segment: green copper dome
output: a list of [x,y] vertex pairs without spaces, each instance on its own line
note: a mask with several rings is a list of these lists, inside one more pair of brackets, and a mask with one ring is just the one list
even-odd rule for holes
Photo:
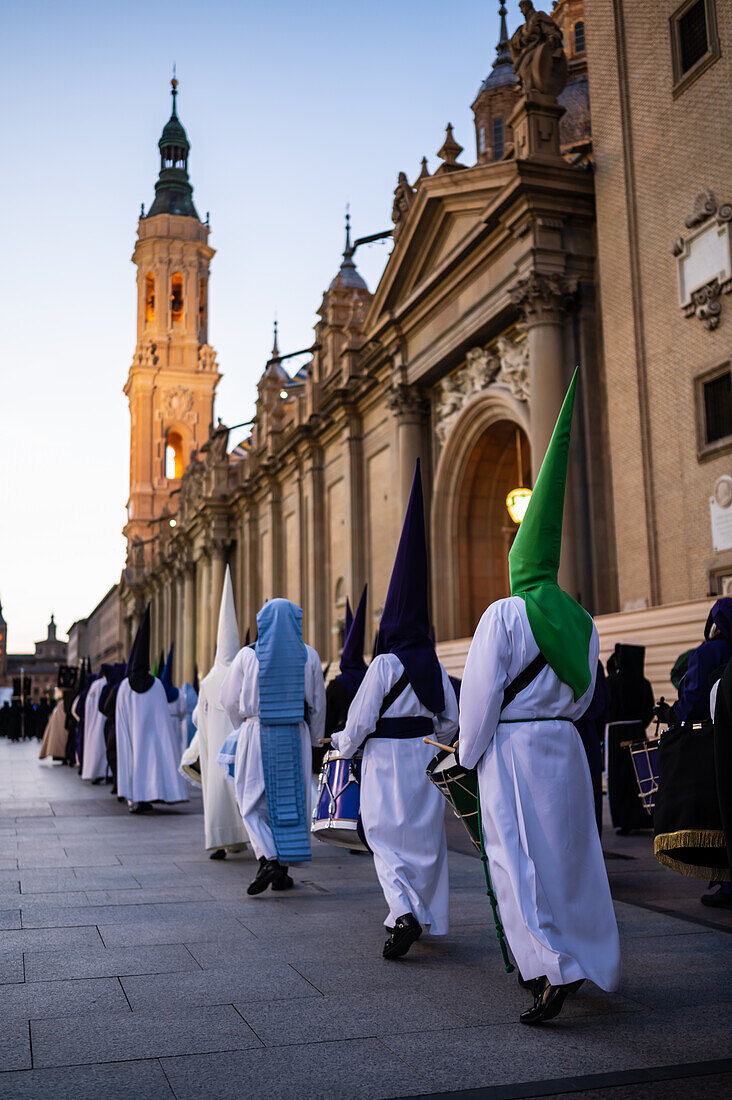
[[185,129],[177,116],[176,103],[178,81],[174,77],[171,82],[172,90],[172,113],[163,130],[158,144],[161,156],[161,164],[159,177],[155,185],[155,198],[151,207],[147,214],[148,218],[164,213],[199,218],[192,199],[193,189],[189,179],[187,163],[190,146]]

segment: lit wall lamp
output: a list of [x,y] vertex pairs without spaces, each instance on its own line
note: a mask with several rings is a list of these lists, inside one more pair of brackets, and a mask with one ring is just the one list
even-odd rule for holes
[[524,519],[533,490],[523,486],[523,476],[520,428],[516,427],[515,434],[518,480],[518,487],[510,491],[506,498],[506,504],[511,520],[519,526]]

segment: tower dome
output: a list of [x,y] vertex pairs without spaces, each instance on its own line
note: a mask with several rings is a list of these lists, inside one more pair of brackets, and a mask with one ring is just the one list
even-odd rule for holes
[[353,260],[355,249],[351,244],[350,227],[350,214],[346,212],[346,238],[343,259],[338,272],[329,286],[329,290],[340,288],[349,289],[368,290],[367,284],[359,273]]
[[189,179],[187,164],[190,147],[186,132],[177,114],[176,103],[178,82],[175,77],[171,80],[172,98],[172,113],[162,132],[158,145],[161,157],[159,177],[155,185],[155,199],[147,215],[148,218],[161,214],[170,214],[198,218],[192,197],[193,189]]

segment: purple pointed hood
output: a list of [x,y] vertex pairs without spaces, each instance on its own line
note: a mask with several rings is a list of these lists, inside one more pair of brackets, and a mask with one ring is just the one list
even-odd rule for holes
[[345,642],[351,629],[353,618],[353,614],[348,597],[346,597],[344,632],[344,649],[345,647]]
[[[351,624],[346,634],[340,661],[340,672],[336,679],[355,695],[368,669],[363,656],[365,635],[367,587],[365,584],[355,615],[351,615]],[[347,621],[350,608],[347,602]]]
[[719,635],[732,643],[732,597],[724,597],[717,600],[710,610],[704,633],[705,639],[709,640],[712,626],[716,627]]
[[444,710],[445,704],[441,670],[430,634],[430,621],[428,603],[428,566],[423,496],[420,463],[418,458],[416,465],[410,496],[380,624],[377,642],[377,654],[394,653],[402,662],[412,687],[421,703],[431,712],[437,714]]
[[173,703],[178,699],[179,693],[179,689],[173,685],[173,680],[174,641],[170,647],[160,678],[164,688],[168,703]]

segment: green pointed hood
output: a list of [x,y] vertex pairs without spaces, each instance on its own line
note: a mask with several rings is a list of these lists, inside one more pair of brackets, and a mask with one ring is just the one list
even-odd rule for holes
[[559,587],[557,582],[561,547],[563,512],[570,440],[577,376],[576,370],[561,409],[524,518],[509,553],[510,594],[524,599],[530,627],[541,652],[558,677],[573,690],[575,702],[586,692],[592,679],[589,663],[589,647],[592,631],[592,619],[576,601]]

